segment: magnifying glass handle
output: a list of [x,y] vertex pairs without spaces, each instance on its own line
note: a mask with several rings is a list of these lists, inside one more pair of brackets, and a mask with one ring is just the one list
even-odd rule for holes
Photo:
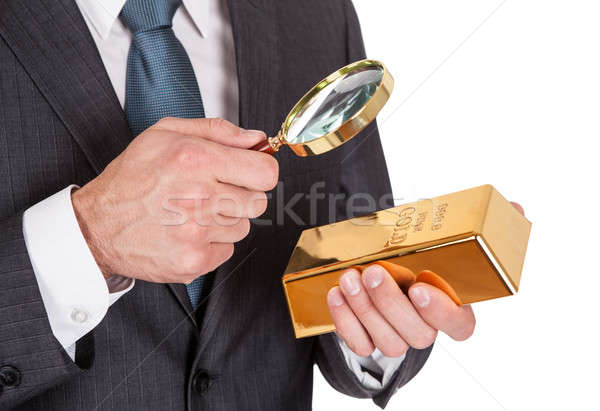
[[250,150],[257,151],[272,155],[275,154],[275,151],[269,142],[267,138],[254,146],[250,148]]
[[250,150],[262,152],[267,154],[274,155],[285,142],[280,130],[277,135],[273,137],[268,137],[254,146],[250,148]]

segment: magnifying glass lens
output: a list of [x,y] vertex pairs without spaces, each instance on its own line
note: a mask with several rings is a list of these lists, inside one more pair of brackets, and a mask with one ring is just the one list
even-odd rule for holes
[[259,143],[250,149],[274,155],[283,145],[287,146],[297,155],[303,157],[322,154],[331,150],[351,139],[375,119],[377,114],[387,101],[393,88],[394,80],[383,64],[375,60],[363,59],[341,68],[324,79],[307,92],[290,111],[277,134]]
[[374,95],[380,84],[384,75],[384,68],[380,66],[367,66],[355,69],[343,75],[323,88],[299,111],[291,122],[287,131],[286,140],[289,144],[295,144],[306,143],[336,131],[345,122],[361,110],[369,99]]

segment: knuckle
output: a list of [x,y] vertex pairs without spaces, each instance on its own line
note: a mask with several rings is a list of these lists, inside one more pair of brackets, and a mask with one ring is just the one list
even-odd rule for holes
[[352,307],[352,309],[358,318],[362,319],[367,318],[373,314],[374,310],[373,306],[369,303],[365,302],[356,302]]
[[426,329],[419,332],[417,336],[411,339],[410,344],[413,348],[420,349],[424,349],[428,347],[433,344],[437,336],[437,331],[431,328]]
[[182,257],[181,262],[181,268],[184,274],[188,279],[192,279],[196,276],[204,272],[206,263],[208,258],[205,251],[196,249],[196,250],[187,253]]
[[218,187],[213,181],[200,181],[197,186],[198,192],[202,200],[201,203],[202,206],[211,212],[217,212],[217,207],[219,202],[223,200],[223,196]]
[[199,224],[191,223],[186,224],[180,228],[184,241],[188,242],[191,240],[195,240],[200,234],[200,228]]
[[235,193],[227,190],[214,193],[215,205],[213,212],[218,213],[223,213],[223,214],[231,217],[240,216],[243,214],[247,206],[246,202],[243,196],[238,195]]
[[205,225],[194,223],[195,228],[194,228],[192,233],[193,237],[190,238],[190,242],[197,244],[199,243],[204,244],[207,240],[209,236],[209,233],[210,227]]
[[225,262],[231,258],[234,252],[234,247],[233,243],[228,243],[224,245],[224,246],[220,256],[219,257],[217,262],[217,266],[220,265]]
[[387,344],[384,346],[378,348],[384,356],[389,357],[400,357],[404,355],[408,351],[409,347],[405,342],[401,342],[394,344]]
[[233,256],[234,252],[234,246],[233,244],[229,244],[227,247],[226,252],[226,260],[227,260]]
[[351,350],[352,351],[358,355],[362,357],[368,357],[374,352],[375,348],[373,345],[367,342],[359,342],[361,343],[354,344],[350,344],[348,345]]
[[388,329],[384,334],[380,336],[376,342],[377,347],[385,356],[392,357],[398,357],[403,355],[409,347],[407,343],[394,331]]
[[[144,154],[162,151],[163,149],[165,141],[169,140],[169,132],[165,130],[165,128],[155,125],[143,131],[143,132],[133,139],[131,143],[125,151],[126,154],[133,150],[139,155],[140,151]],[[136,157],[134,160],[138,160]]]
[[[383,307],[403,307],[404,305],[402,291],[395,286],[389,288],[388,285],[385,281],[379,286],[375,288],[364,287],[373,301],[376,301],[378,306]],[[400,313],[405,314],[404,310]]]
[[208,121],[208,129],[211,131],[217,130],[226,127],[228,123],[225,119],[217,117],[215,118],[209,118],[204,121]]
[[267,197],[265,193],[262,192],[255,195],[250,206],[249,215],[250,218],[256,218],[263,214],[267,210],[268,202]]
[[239,233],[239,239],[238,241],[244,238],[249,234],[250,230],[250,222],[247,218],[242,218],[238,224]]
[[[176,237],[175,239],[183,246],[189,245],[191,247],[199,247],[204,243],[208,233],[209,226],[207,226],[198,221],[195,209],[194,201],[190,201],[188,207],[190,207],[193,214],[185,223],[177,227]],[[195,249],[190,251],[197,251]]]
[[196,168],[200,166],[206,166],[208,155],[207,148],[201,144],[195,144],[189,141],[185,141],[184,143],[178,144],[174,151],[173,160],[176,165],[186,168]]
[[274,188],[277,184],[279,176],[279,166],[277,160],[271,156],[269,156],[264,159],[262,166],[262,170],[261,170],[265,183],[265,189],[270,190]]
[[176,120],[177,122],[177,119],[173,117],[164,117],[157,121],[154,125],[154,127],[159,128],[168,128],[170,125],[171,127]]
[[202,187],[200,194],[201,199],[196,202],[194,213],[195,221],[205,230],[215,225],[219,225],[217,205],[213,198],[213,193],[210,187]]

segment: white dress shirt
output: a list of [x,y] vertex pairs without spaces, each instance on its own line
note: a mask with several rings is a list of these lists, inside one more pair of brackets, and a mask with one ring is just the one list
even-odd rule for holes
[[[23,227],[26,244],[53,334],[74,360],[76,342],[100,323],[111,305],[135,285],[133,280],[118,276],[105,280],[90,251],[77,222],[71,200],[71,191],[75,186],[70,186],[31,207],[24,213]],[[184,0],[173,19],[173,30],[189,55],[203,99],[206,117],[222,117],[238,125],[238,88],[233,36],[227,9],[222,0]],[[126,0],[76,0],[94,40],[120,103],[124,107],[127,58],[132,38],[131,32],[123,25],[118,16]],[[365,386],[374,389],[382,389],[405,358],[386,358],[377,351],[369,357],[358,357],[339,339],[347,364]],[[381,381],[362,369],[367,369],[383,376]]]

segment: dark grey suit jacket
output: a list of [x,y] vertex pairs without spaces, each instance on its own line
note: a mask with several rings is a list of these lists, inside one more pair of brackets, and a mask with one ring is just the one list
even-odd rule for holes
[[[202,319],[193,315],[184,285],[137,282],[135,288],[112,306],[103,321],[77,344],[76,362],[71,360],[53,336],[21,232],[23,210],[72,183],[83,185],[95,176],[128,145],[131,137],[125,117],[85,23],[73,0],[0,0],[0,408],[31,410],[185,410],[306,410],[311,408],[313,363],[317,363],[328,381],[339,391],[358,397],[371,397],[383,407],[393,393],[420,370],[431,350],[411,350],[391,384],[380,393],[365,389],[346,366],[333,334],[298,340],[294,338],[281,285],[281,274],[304,225],[286,216],[282,226],[254,225],[248,238],[236,245],[235,255],[216,272]],[[290,107],[318,80],[341,66],[365,56],[357,17],[349,0],[233,0],[229,2],[235,41],[240,91],[240,123],[244,127],[275,133]],[[316,158],[298,158],[285,148],[278,155],[282,185],[277,189],[264,219],[278,217],[276,198],[291,199],[296,192],[305,193],[313,181],[325,182],[324,192],[345,195],[365,191],[378,198],[391,191],[382,150],[375,126],[371,128],[342,148]],[[317,220],[309,221],[310,201],[302,197],[292,209],[306,224],[322,224],[345,217],[343,200],[332,208],[327,201],[318,202]]]

